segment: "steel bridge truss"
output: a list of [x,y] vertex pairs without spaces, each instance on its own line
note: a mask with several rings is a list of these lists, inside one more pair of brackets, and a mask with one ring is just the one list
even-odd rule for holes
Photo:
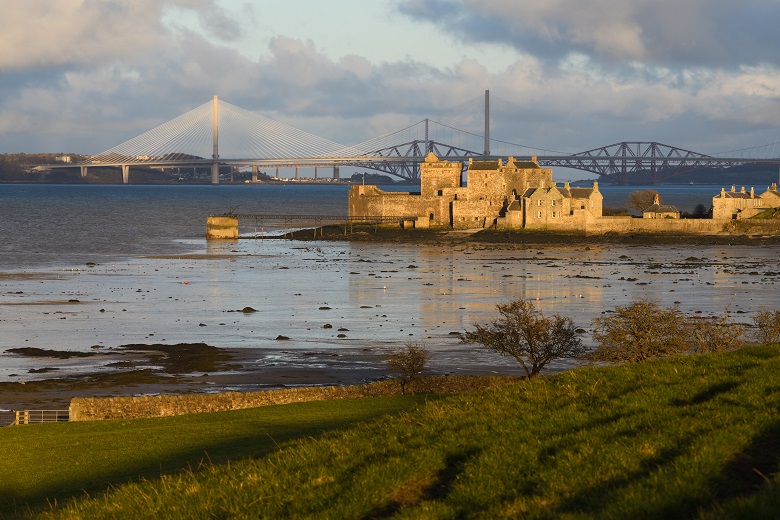
[[586,171],[624,183],[629,182],[637,182],[656,183],[695,169],[726,167],[761,161],[735,158],[718,158],[655,142],[641,142],[635,141],[617,143],[567,156],[547,156],[538,158],[540,164],[546,166],[566,167]]
[[349,166],[361,167],[397,176],[406,180],[417,181],[420,177],[420,164],[428,154],[432,152],[440,159],[447,160],[460,161],[464,163],[464,168],[469,158],[483,157],[481,153],[476,152],[455,146],[431,140],[413,140],[408,142],[380,149],[365,153],[364,156],[373,158],[380,157],[385,157],[394,161],[357,161]]

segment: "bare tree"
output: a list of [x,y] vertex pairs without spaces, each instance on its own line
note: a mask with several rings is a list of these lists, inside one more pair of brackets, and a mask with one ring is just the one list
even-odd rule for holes
[[753,320],[756,330],[753,335],[755,340],[759,343],[765,344],[774,343],[780,343],[780,310],[770,311],[765,309],[761,309],[753,316]]
[[634,191],[629,194],[626,205],[630,208],[640,211],[643,211],[654,203],[655,197],[658,196],[660,201],[660,196],[656,190],[641,190],[639,191]]
[[589,356],[590,360],[604,362],[627,362],[632,363],[688,351],[689,345],[687,334],[688,322],[677,306],[662,309],[657,303],[646,300],[640,300],[625,306],[616,306],[614,314],[602,316],[593,320],[593,338],[599,345]]
[[401,385],[402,392],[405,396],[407,385],[412,386],[414,382],[420,374],[425,368],[430,356],[424,344],[408,341],[404,347],[388,355],[386,361],[389,368],[399,374],[397,378]]
[[694,352],[701,353],[710,353],[736,349],[742,345],[742,337],[744,333],[744,326],[733,323],[729,320],[729,314],[726,310],[723,315],[706,318],[693,318],[689,320],[689,334],[690,342]]
[[528,378],[536,377],[544,367],[554,360],[564,358],[576,358],[582,356],[585,351],[571,318],[554,315],[547,318],[530,302],[523,300],[518,300],[505,304],[498,304],[497,308],[501,316],[490,323],[483,325],[475,324],[476,330],[466,333],[461,337],[464,343],[478,343],[489,349],[517,360],[523,368]]

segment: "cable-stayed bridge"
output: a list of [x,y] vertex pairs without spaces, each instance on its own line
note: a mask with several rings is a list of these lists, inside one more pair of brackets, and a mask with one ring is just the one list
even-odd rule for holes
[[[210,101],[136,137],[92,157],[86,162],[48,167],[80,167],[84,177],[89,167],[120,167],[126,184],[131,166],[164,167],[211,167],[212,184],[219,183],[219,165],[251,167],[255,175],[259,168],[300,167],[333,168],[335,178],[341,165],[371,169],[410,181],[419,180],[419,165],[430,151],[441,159],[467,162],[471,158],[478,160],[496,160],[509,155],[522,159],[535,156],[540,165],[578,169],[620,182],[639,180],[654,183],[694,169],[727,167],[749,164],[779,165],[780,157],[774,157],[774,147],[762,156],[717,157],[655,142],[621,142],[577,153],[554,152],[490,138],[490,95],[486,90],[483,110],[470,107],[453,120],[441,122],[428,118],[400,130],[349,146],[312,134],[220,100],[216,96]],[[462,130],[459,126],[473,127],[479,117],[484,125],[484,132]],[[502,156],[492,154],[490,149],[503,148]]]

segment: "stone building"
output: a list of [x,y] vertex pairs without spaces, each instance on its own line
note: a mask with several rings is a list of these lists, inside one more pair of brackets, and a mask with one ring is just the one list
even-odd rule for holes
[[720,193],[713,198],[713,219],[720,220],[731,220],[746,219],[754,216],[768,209],[776,208],[780,208],[780,193],[778,193],[777,184],[773,184],[762,194],[757,196],[752,186],[749,192],[743,187],[737,192],[734,185],[729,192],[722,188]]
[[592,188],[570,188],[569,183],[560,188],[552,180],[552,169],[540,167],[534,157],[528,162],[509,157],[505,164],[501,159],[493,161],[469,161],[466,186],[462,182],[462,162],[441,161],[431,152],[420,166],[420,193],[385,192],[374,186],[353,186],[349,193],[349,216],[354,217],[398,217],[405,227],[427,228],[431,227],[461,229],[493,227],[504,228],[531,228],[582,229],[586,222],[601,217],[602,199],[596,182]]
[[643,210],[643,218],[652,219],[659,219],[663,218],[678,219],[680,218],[680,212],[678,208],[672,205],[661,204],[659,195],[656,192],[654,199],[654,203],[650,206]]

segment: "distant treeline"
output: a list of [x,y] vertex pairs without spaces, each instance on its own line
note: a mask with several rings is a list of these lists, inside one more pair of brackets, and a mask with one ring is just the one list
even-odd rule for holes
[[[663,180],[663,184],[716,184],[726,186],[730,185],[743,186],[768,186],[780,180],[780,170],[777,165],[744,165],[727,168],[707,168],[689,171]],[[636,179],[638,184],[645,183],[643,174],[628,175],[629,183],[632,177]]]

